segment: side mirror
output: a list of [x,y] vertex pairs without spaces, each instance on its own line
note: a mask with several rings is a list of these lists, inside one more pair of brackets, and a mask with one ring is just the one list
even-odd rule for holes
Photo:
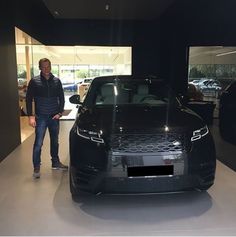
[[75,94],[77,95],[72,95],[69,99],[70,103],[75,104],[82,104],[82,102],[80,102],[80,95],[79,95]]

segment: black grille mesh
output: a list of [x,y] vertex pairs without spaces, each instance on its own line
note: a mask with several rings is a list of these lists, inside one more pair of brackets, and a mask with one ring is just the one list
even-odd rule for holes
[[112,151],[115,152],[123,152],[136,153],[159,152],[167,152],[186,151],[186,146],[185,137],[183,134],[169,133],[168,134],[164,133],[161,133],[157,134],[115,134],[111,136],[111,141],[110,146]]

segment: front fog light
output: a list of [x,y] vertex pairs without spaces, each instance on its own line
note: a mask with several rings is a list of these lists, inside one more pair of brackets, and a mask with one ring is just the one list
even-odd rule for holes
[[209,130],[207,126],[203,126],[205,127],[201,128],[198,130],[193,131],[193,136],[191,137],[191,141],[195,141],[200,139],[205,136],[209,133]]

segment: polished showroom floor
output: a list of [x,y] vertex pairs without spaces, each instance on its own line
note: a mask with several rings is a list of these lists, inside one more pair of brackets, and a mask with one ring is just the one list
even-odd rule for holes
[[[61,235],[65,236],[74,235],[127,235],[131,236],[150,235],[236,235],[236,173],[220,161],[217,162],[217,167],[215,184],[206,193],[190,192],[186,193],[128,196],[97,196],[80,203],[73,202],[70,195],[68,180],[68,172],[63,171],[51,170],[49,154],[49,140],[47,133],[42,153],[42,177],[38,180],[32,180],[31,153],[34,135],[30,136],[5,159],[0,164],[0,235]],[[218,158],[228,164],[226,160],[235,158],[236,147],[222,141],[218,136],[217,121],[211,128],[216,141]],[[69,130],[73,121],[61,121],[60,154],[62,162],[69,164],[68,143]]]

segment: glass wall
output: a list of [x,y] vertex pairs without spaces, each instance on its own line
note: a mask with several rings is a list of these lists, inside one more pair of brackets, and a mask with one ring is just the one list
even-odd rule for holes
[[189,54],[189,74],[188,79],[189,83],[194,85],[203,95],[205,99],[208,98],[219,98],[221,91],[225,89],[232,81],[236,79],[236,47],[210,46],[205,47],[190,47]]
[[222,91],[231,83],[236,79],[236,47],[210,46],[205,47],[190,47],[189,50],[188,92],[188,97],[192,100],[198,100],[211,101],[215,104],[214,115],[213,113],[214,118],[218,118],[219,114],[219,101]]
[[72,84],[71,85],[75,91],[78,83],[81,83],[84,78],[93,78],[99,76],[119,74],[124,75],[131,75],[131,47],[115,47],[93,46],[46,46],[41,44],[23,32],[16,28],[16,47],[18,70],[18,78],[24,79],[26,84],[32,77],[39,74],[38,63],[39,59],[45,57],[50,59],[52,63],[52,73],[60,78],[64,86],[65,91],[72,92],[71,89],[67,90],[69,88],[68,84]]

